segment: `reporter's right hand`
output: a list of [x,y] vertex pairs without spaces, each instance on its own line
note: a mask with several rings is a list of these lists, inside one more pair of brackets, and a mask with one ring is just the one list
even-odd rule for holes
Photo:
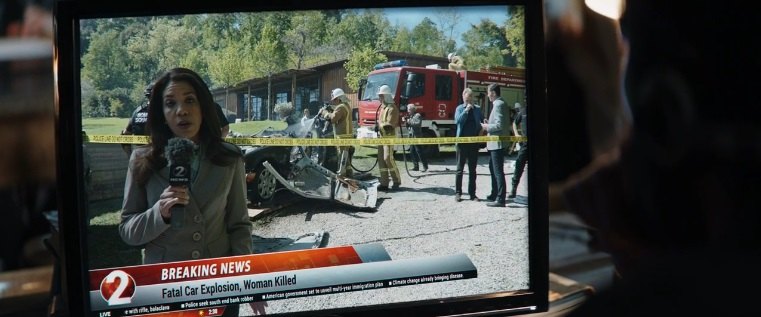
[[159,206],[159,210],[161,214],[164,219],[171,219],[171,209],[173,206],[178,204],[183,205],[187,205],[189,202],[189,193],[186,186],[168,186],[161,194],[158,202]]

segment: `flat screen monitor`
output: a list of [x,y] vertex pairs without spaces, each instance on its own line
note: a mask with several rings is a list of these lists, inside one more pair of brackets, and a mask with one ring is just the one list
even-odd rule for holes
[[[58,178],[64,296],[71,316],[245,316],[263,312],[269,315],[336,316],[517,315],[548,310],[548,236],[545,84],[541,1],[414,1],[367,2],[151,1],[57,1],[55,13],[55,54]],[[504,154],[505,207],[488,207],[484,201],[490,189],[492,151]],[[478,201],[469,199],[469,169],[465,163],[460,197],[454,187],[459,153],[475,153]],[[231,160],[210,160],[210,137]],[[471,91],[472,112],[458,113],[465,89]],[[512,182],[519,156],[528,161],[519,183]],[[495,136],[500,128],[511,130],[500,139],[479,132],[484,121]],[[209,137],[181,137],[197,123]],[[412,149],[421,151],[429,160],[412,165]],[[229,124],[229,135],[221,140],[214,129]],[[147,121],[149,137],[131,125]],[[352,116],[349,128],[339,122],[340,115]],[[474,131],[474,136],[457,138],[460,129]],[[195,148],[178,155],[188,139]],[[168,143],[157,131],[173,133]],[[184,186],[182,171],[193,171]],[[460,116],[474,120],[458,127]],[[492,83],[501,96],[491,96]],[[511,125],[521,115],[525,124]],[[191,118],[174,122],[171,116]],[[161,209],[172,200],[175,207]],[[177,77],[166,77],[171,68]],[[179,152],[164,151],[173,145]]]

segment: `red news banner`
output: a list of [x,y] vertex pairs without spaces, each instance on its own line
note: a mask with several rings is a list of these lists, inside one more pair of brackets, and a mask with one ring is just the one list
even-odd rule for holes
[[131,316],[138,315],[165,316],[220,316],[224,310],[224,306],[256,301],[282,299],[378,288],[444,281],[476,277],[476,270],[471,261],[463,254],[392,261],[382,246],[378,244],[336,247],[208,259],[96,270],[90,271],[90,304],[95,316]]

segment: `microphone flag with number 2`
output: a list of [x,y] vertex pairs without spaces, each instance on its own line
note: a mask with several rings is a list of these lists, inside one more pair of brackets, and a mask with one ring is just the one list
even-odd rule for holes
[[[168,140],[168,143],[165,149],[165,154],[169,167],[169,182],[171,186],[186,186],[189,190],[191,171],[191,163],[193,152],[195,146],[193,142],[186,138],[175,137]],[[171,219],[170,223],[173,228],[181,228],[184,221],[184,205],[179,205],[172,206],[171,215]]]

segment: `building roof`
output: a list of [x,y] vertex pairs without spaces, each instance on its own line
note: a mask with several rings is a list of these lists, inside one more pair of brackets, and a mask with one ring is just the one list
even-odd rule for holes
[[[312,74],[316,73],[314,69],[289,69],[284,71],[279,72],[271,74],[271,80],[274,81],[290,80],[293,75],[299,76]],[[249,85],[255,86],[260,85],[267,84],[268,80],[268,76],[261,77],[257,77],[248,79],[238,83],[233,88],[240,88]]]
[[[316,65],[303,69],[290,69],[272,74],[270,79],[274,82],[286,80],[290,80],[294,75],[299,77],[314,74],[321,71],[343,65],[348,60],[344,58],[331,62]],[[383,54],[390,59],[405,59],[428,60],[435,62],[439,62],[445,65],[449,62],[445,56],[440,57],[434,56],[402,52],[388,51],[380,51],[379,53]],[[236,84],[230,89],[236,89],[243,88],[249,85],[253,86],[266,85],[268,82],[268,76],[261,76],[247,79]]]
[[[313,74],[316,72],[342,65],[347,61],[347,58],[335,61],[317,65],[303,69],[290,69],[276,73],[272,73],[271,81],[290,80],[293,75],[300,76]],[[250,84],[254,86],[268,83],[268,76],[263,76],[261,77],[256,77],[247,79],[236,84],[234,88],[239,88],[244,87]]]

